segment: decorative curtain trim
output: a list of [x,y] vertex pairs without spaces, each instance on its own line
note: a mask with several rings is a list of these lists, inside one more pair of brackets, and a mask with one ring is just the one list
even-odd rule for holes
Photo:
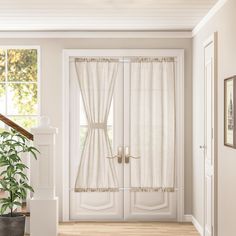
[[131,192],[175,192],[175,188],[166,188],[158,187],[160,188],[145,187],[133,187],[135,188],[131,188]]
[[74,188],[75,192],[119,192],[119,188],[75,188],[75,190]]
[[79,57],[81,58],[77,58],[76,57],[75,62],[119,62],[119,58],[115,59],[117,58],[107,58],[101,57],[103,58],[97,57],[98,58],[94,57]]
[[131,58],[131,62],[133,63],[148,62],[175,62],[175,58],[173,57],[152,57],[154,58],[150,57],[134,57],[136,58]]
[[[132,188],[131,187],[130,192],[175,192],[175,188],[157,188],[145,187],[142,187],[138,188]],[[118,188],[75,188],[74,191],[77,192],[118,192],[121,190]]]
[[[175,58],[173,57],[127,57],[126,59],[130,60],[131,63],[142,62],[175,62]],[[94,57],[81,57],[79,58],[75,58],[75,62],[122,62],[122,59],[118,58],[114,58]]]

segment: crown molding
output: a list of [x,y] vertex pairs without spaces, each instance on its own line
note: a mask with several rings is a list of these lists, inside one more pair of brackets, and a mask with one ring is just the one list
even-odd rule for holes
[[193,30],[192,33],[192,37],[194,37],[212,18],[212,17],[216,15],[216,14],[225,4],[228,0],[219,0],[211,9],[207,14],[197,25]]
[[191,38],[192,36],[192,32],[190,31],[22,31],[0,31],[0,38],[112,38],[117,39],[128,38],[132,39],[133,38],[139,38],[146,39],[151,38],[149,39],[156,38]]
[[87,30],[77,31],[54,30],[56,31],[46,30],[42,31],[38,30],[26,30],[20,31],[22,30],[16,31],[12,30],[8,31],[0,31],[0,38],[109,38],[120,39],[125,38],[130,39],[139,38],[143,39],[168,38],[191,38],[195,36],[217,13],[225,4],[229,0],[219,0],[201,21],[197,25],[192,31],[190,30],[148,30],[139,31],[134,30],[129,31],[129,30],[124,31],[120,30],[97,30],[85,31]]

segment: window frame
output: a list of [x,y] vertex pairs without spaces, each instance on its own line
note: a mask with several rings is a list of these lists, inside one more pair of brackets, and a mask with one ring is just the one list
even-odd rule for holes
[[[39,118],[41,114],[41,47],[38,45],[0,45],[0,49],[8,51],[6,50],[16,49],[14,50],[29,49],[36,50],[37,52],[37,82],[33,82],[33,83],[37,84],[37,114],[35,115],[8,115],[6,111],[7,111],[7,106],[8,102],[6,98],[5,105],[6,105],[5,110],[5,114],[8,118],[17,117],[18,118],[23,117],[21,118],[26,117],[31,118],[29,117],[37,118],[37,123],[39,122]],[[30,84],[31,82],[23,82],[21,83],[28,84],[26,83]],[[6,74],[7,72],[7,63],[6,65]],[[0,84],[4,84],[4,83],[5,82],[0,82]],[[8,81],[5,84],[9,83],[12,83]],[[16,83],[20,83],[22,82],[18,82]]]

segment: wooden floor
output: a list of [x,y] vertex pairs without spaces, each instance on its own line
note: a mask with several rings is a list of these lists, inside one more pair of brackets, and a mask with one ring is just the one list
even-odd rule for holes
[[121,222],[117,223],[117,222],[112,223],[90,222],[83,222],[75,223],[69,222],[71,223],[64,223],[60,224],[59,229],[59,236],[199,236],[193,225],[189,223],[179,224],[181,223],[172,223],[150,222]]

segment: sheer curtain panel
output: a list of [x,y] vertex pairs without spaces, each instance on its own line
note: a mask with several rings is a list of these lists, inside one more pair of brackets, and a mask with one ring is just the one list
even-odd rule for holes
[[106,158],[112,156],[112,149],[109,140],[107,130],[107,121],[112,100],[118,69],[118,60],[107,58],[98,59],[100,58],[76,58],[75,63],[81,94],[88,124],[88,130],[84,146],[82,152],[81,159],[78,171],[75,187],[75,192],[96,192],[117,191],[119,190],[118,182],[113,159]]
[[134,191],[174,191],[175,159],[175,65],[174,58],[161,58],[151,59],[144,58],[131,62],[130,88],[131,96],[130,112],[131,116],[130,121],[130,152],[132,156],[137,158],[131,158],[131,189]]

